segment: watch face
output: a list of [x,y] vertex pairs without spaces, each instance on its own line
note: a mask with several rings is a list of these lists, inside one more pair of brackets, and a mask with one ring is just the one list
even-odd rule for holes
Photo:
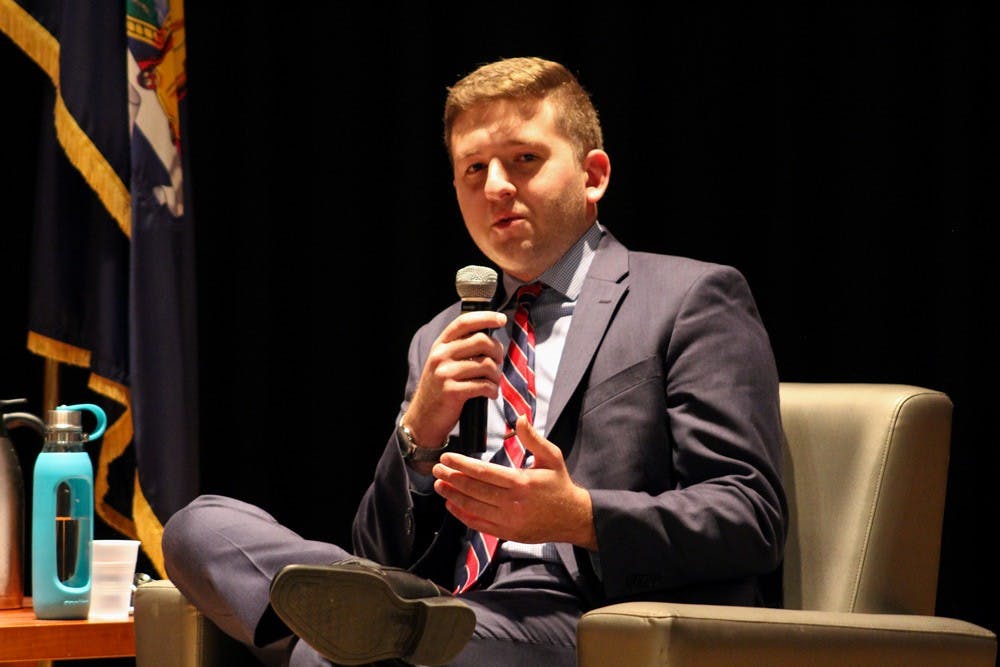
[[404,459],[409,459],[413,454],[416,448],[415,444],[410,441],[402,425],[400,425],[397,430],[397,440],[399,449]]

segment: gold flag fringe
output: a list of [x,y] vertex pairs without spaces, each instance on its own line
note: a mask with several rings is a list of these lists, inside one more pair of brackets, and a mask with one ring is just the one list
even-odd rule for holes
[[58,89],[59,75],[59,43],[52,34],[13,0],[0,0],[0,30],[9,36],[50,78],[54,86]]
[[89,368],[91,355],[90,351],[54,339],[29,330],[27,344],[27,349],[37,355],[62,363],[84,368]]
[[56,91],[54,120],[57,136],[69,160],[82,175],[126,236],[130,238],[131,226],[131,203],[129,190],[72,115],[61,94],[59,64],[60,44],[53,35],[13,0],[0,0],[0,29],[6,34],[48,75]]
[[163,525],[153,511],[142,490],[141,483],[138,473],[136,473],[134,484],[132,513],[138,536],[143,546],[144,551],[162,579],[167,577],[164,565],[162,546]]
[[82,175],[94,191],[126,237],[131,238],[131,198],[128,189],[89,137],[79,125],[66,106],[61,94],[58,93],[55,104],[55,125],[58,139],[70,161]]
[[95,499],[100,514],[108,524],[120,532],[134,539],[138,539],[133,520],[122,514],[105,500],[109,490],[109,464],[123,454],[133,436],[133,431],[130,395],[127,389],[121,385],[91,372],[88,382],[88,387],[97,393],[109,398],[124,406],[125,410],[117,420],[108,426],[103,437],[95,480]]

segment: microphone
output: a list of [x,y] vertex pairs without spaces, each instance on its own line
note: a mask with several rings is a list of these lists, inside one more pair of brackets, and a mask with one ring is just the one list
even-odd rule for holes
[[[461,299],[461,312],[489,310],[497,285],[497,272],[488,267],[470,265],[459,270],[456,275],[456,289]],[[470,455],[484,452],[486,448],[487,408],[487,397],[475,397],[467,400],[463,406],[459,423],[459,452]]]

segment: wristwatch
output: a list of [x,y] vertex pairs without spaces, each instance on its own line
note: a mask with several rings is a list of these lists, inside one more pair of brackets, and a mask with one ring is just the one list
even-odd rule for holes
[[449,442],[447,439],[439,448],[428,448],[419,446],[416,442],[410,429],[400,421],[398,428],[399,436],[398,440],[401,453],[405,461],[422,462],[437,462],[443,452],[447,450]]

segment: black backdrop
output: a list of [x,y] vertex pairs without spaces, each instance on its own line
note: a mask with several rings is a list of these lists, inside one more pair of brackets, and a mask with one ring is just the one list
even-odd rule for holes
[[[733,264],[747,275],[772,338],[781,377],[785,381],[900,382],[944,390],[956,404],[937,612],[998,629],[996,455],[992,400],[996,290],[991,228],[997,222],[997,26],[975,5],[943,3],[923,9],[849,8],[810,3],[783,9],[756,4],[662,9],[656,17],[622,4],[582,3],[560,7],[497,6],[491,12],[424,1],[396,9],[284,7],[189,2],[186,10],[193,206],[197,224],[203,488],[260,503],[293,528],[318,539],[348,540],[351,517],[390,430],[401,396],[409,334],[454,297],[454,272],[463,265],[486,262],[466,237],[453,196],[439,129],[445,86],[477,64],[497,57],[533,54],[561,60],[578,73],[600,109],[614,169],[599,217],[626,245]],[[26,396],[40,406],[42,364],[24,349],[35,145],[39,124],[52,121],[40,98],[47,79],[7,39],[0,39],[0,69],[4,74],[0,184],[3,204],[0,392]],[[26,471],[33,463],[30,447],[20,446]]]

